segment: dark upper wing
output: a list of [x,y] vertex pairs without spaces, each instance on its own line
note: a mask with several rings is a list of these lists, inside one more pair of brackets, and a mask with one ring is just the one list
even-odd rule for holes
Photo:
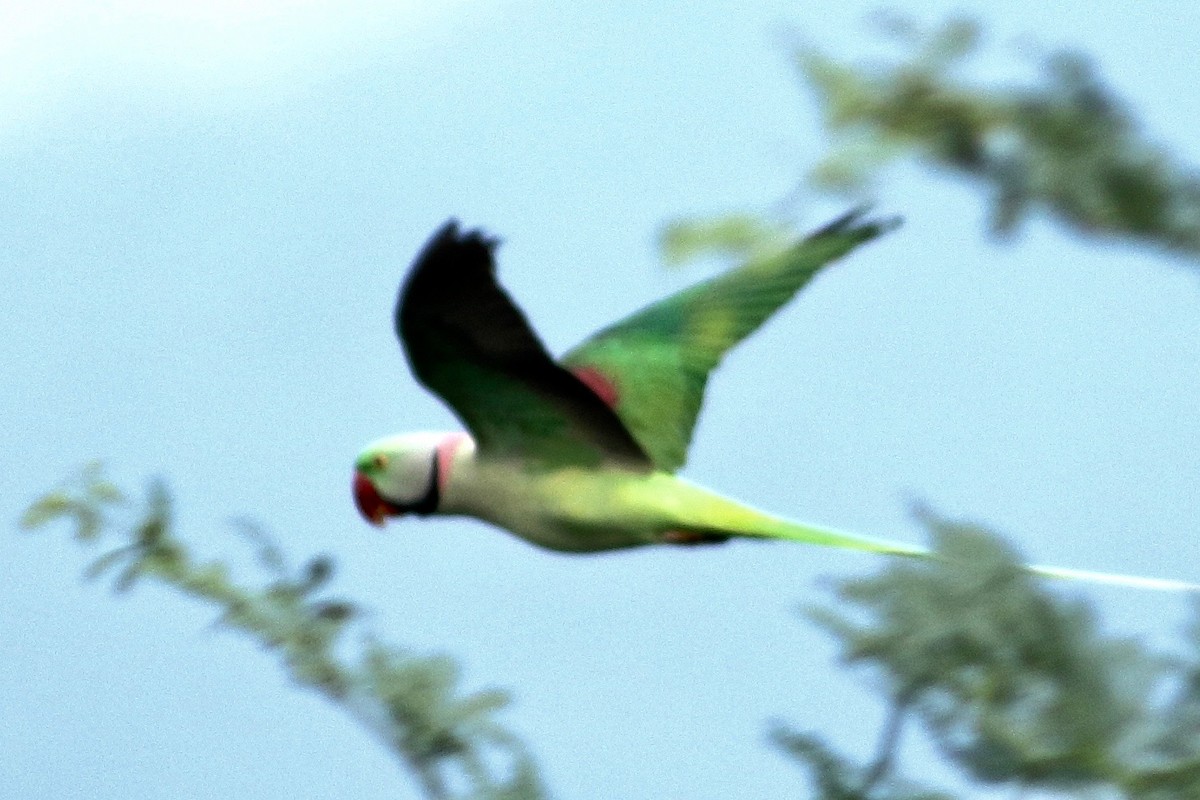
[[492,252],[496,242],[477,231],[461,232],[453,219],[434,235],[418,256],[400,292],[395,313],[396,329],[415,376],[451,407],[474,436],[482,457],[520,459],[540,464],[593,466],[607,461],[631,467],[649,469],[649,459],[614,412],[575,376],[552,360],[522,314],[495,279]]
[[895,221],[864,220],[859,210],[841,217],[774,257],[759,259],[658,302],[601,331],[566,355],[564,364],[598,387],[659,469],[672,471],[683,465],[710,371],[718,364],[727,351],[758,328],[816,274],[821,267],[894,226]]

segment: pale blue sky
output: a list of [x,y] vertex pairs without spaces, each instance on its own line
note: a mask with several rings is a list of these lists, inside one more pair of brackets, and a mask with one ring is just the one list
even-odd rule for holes
[[[573,557],[550,554],[472,522],[406,522],[379,533],[359,521],[348,496],[351,460],[362,443],[393,430],[452,426],[451,416],[407,375],[389,323],[396,286],[417,246],[450,214],[501,235],[501,276],[554,350],[702,275],[663,272],[652,245],[658,225],[675,215],[764,208],[789,192],[825,142],[813,104],[788,65],[787,42],[803,36],[853,58],[880,50],[860,23],[872,4],[744,2],[564,4],[543,2],[308,4],[302,13],[279,1],[165,12],[148,0],[85,13],[85,3],[48,4],[39,13],[0,4],[0,208],[6,437],[0,474],[0,560],[8,576],[0,585],[0,798],[416,797],[390,756],[337,710],[286,682],[271,656],[212,624],[212,610],[147,584],[119,599],[78,577],[87,559],[61,532],[18,536],[14,522],[27,502],[85,461],[100,456],[124,485],[161,472],[178,496],[180,534],[209,555],[241,552],[225,521],[248,514],[268,525],[296,558],[325,550],[339,556],[338,592],[367,604],[384,639],[463,660],[467,687],[507,686],[518,700],[506,718],[529,741],[557,798],[805,797],[802,775],[763,743],[771,716],[823,731],[845,750],[869,753],[879,714],[859,677],[834,669],[830,643],[792,611],[822,597],[817,578],[870,570],[872,558],[784,544]],[[981,240],[982,201],[967,188],[902,168],[877,193],[880,211],[905,215],[906,226],[837,266],[729,361],[713,381],[686,475],[764,508],[853,531],[918,539],[905,507],[911,497],[998,526],[1037,562],[1200,579],[1195,523],[1200,516],[1200,287],[1193,269],[1131,249],[1077,241],[1039,219],[1008,249]],[[897,4],[931,21],[956,8],[977,8],[993,34],[980,74],[1021,75],[1018,35],[1083,47],[1141,111],[1152,133],[1197,162],[1199,13],[1175,4],[908,3]],[[1161,641],[1188,616],[1178,597],[1071,587],[1095,598],[1113,629]],[[795,208],[808,225],[820,224],[844,206],[806,201]]]

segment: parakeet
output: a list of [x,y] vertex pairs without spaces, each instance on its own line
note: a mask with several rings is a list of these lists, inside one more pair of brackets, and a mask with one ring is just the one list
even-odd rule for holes
[[[869,220],[854,210],[774,256],[760,258],[673,295],[597,332],[556,363],[495,277],[495,240],[477,230],[462,231],[453,219],[438,230],[419,253],[398,295],[394,326],[416,379],[444,400],[464,424],[467,432],[417,432],[384,437],[367,446],[357,458],[352,491],[360,513],[375,526],[405,514],[468,516],[493,524],[546,549],[582,553],[652,545],[700,545],[741,537],[784,540],[904,556],[930,556],[927,548],[804,524],[762,512],[679,477],[710,373],[732,347],[756,330],[826,265],[893,227],[894,221]],[[1177,582],[1037,567],[1044,574],[1163,588],[1191,587]]]

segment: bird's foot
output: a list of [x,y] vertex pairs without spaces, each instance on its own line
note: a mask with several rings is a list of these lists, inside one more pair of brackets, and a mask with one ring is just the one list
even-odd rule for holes
[[668,544],[689,545],[719,544],[725,542],[731,537],[724,534],[682,530],[668,530],[662,534],[661,541]]

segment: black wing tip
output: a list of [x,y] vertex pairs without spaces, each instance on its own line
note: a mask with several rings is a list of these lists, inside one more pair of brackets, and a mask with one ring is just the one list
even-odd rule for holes
[[873,208],[870,204],[864,204],[853,208],[836,219],[812,232],[807,238],[810,241],[825,237],[850,235],[860,241],[869,240],[895,230],[903,224],[903,217],[896,215],[875,219],[866,218]]
[[481,228],[463,230],[457,217],[449,217],[435,232],[430,238],[429,243],[425,249],[429,251],[435,247],[482,247],[490,253],[502,242],[498,237],[487,233]]
[[494,249],[500,241],[479,229],[462,230],[457,218],[451,217],[436,230],[417,254],[407,275],[401,285],[395,309],[395,316],[398,327],[412,310],[406,300],[413,292],[443,303],[451,303],[467,286],[479,281],[490,282],[494,280],[495,264]]

